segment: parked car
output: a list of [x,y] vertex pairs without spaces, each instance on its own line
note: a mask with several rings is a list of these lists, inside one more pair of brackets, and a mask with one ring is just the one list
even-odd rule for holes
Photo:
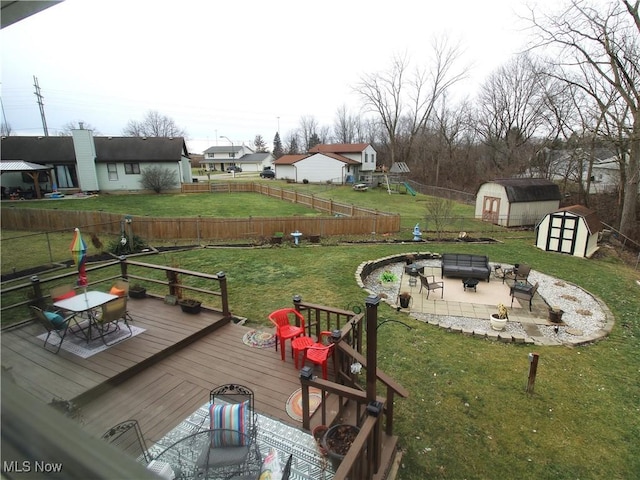
[[260,173],[260,177],[263,178],[269,178],[274,179],[275,177],[275,172],[274,170],[266,169]]
[[226,172],[230,173],[231,172],[242,172],[242,168],[236,165],[232,165],[232,166],[227,167]]

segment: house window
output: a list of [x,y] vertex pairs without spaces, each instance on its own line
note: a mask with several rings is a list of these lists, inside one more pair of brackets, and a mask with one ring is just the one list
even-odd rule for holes
[[55,165],[55,179],[57,183],[57,188],[74,188],[78,186],[78,182],[77,177],[75,166],[71,165]]
[[139,163],[126,163],[124,164],[125,170],[125,174],[140,174],[140,170]]
[[364,163],[368,163],[368,153],[365,153],[364,159]]
[[117,166],[115,163],[108,163],[107,166],[108,173],[108,177],[110,181],[117,181],[118,179]]
[[235,152],[230,152],[229,154],[229,158],[235,158]]

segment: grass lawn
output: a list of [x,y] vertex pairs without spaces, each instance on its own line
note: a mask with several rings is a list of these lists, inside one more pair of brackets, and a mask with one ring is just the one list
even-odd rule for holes
[[[391,321],[379,329],[378,366],[410,391],[410,398],[395,400],[395,429],[404,453],[398,479],[528,479],[640,479],[640,289],[636,283],[640,275],[607,250],[591,261],[537,250],[532,232],[501,233],[501,244],[422,243],[421,250],[483,254],[495,262],[531,264],[535,269],[579,285],[603,300],[615,315],[616,323],[611,336],[596,344],[577,348],[528,346],[487,341],[452,333],[424,324],[381,303],[379,320],[396,319],[411,325],[411,330]],[[295,294],[310,302],[342,307],[363,303],[367,293],[358,288],[352,276],[360,262],[415,250],[415,246],[398,244],[346,246],[326,244],[301,248],[287,246],[258,249],[204,249],[146,257],[144,261],[212,273],[222,270],[227,273],[231,308],[235,315],[247,317],[251,325],[267,325],[267,314],[273,310],[290,305]],[[534,395],[525,394],[528,366],[528,354],[535,350],[540,356]],[[408,214],[418,213],[420,203],[412,197],[397,195],[393,201],[405,197]],[[382,202],[382,196],[353,192],[363,198]]]

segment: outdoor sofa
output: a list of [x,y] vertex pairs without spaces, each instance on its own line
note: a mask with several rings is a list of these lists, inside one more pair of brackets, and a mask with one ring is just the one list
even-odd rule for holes
[[490,281],[491,269],[487,256],[464,254],[443,254],[441,258],[441,276],[469,278],[473,278]]

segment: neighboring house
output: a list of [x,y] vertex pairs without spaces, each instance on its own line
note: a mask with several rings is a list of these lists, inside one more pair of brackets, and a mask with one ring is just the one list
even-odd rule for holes
[[362,143],[360,144],[323,144],[313,147],[307,154],[295,155],[285,155],[277,159],[274,163],[277,179],[288,179],[298,182],[306,180],[313,183],[356,183],[366,180],[376,170],[377,154],[374,148],[370,144]]
[[541,159],[540,164],[545,166],[546,171],[533,167],[525,172],[525,176],[533,175],[546,177],[556,182],[563,182],[567,180],[571,183],[582,181],[586,188],[586,183],[589,173],[589,159],[592,158],[591,172],[591,179],[589,193],[593,194],[602,193],[614,193],[619,190],[620,182],[620,158],[616,151],[610,148],[597,148],[592,151],[586,149],[564,150],[552,150],[547,148],[540,152]]
[[540,178],[510,178],[508,179],[499,179],[485,183],[480,186],[476,195],[475,218],[507,227],[535,225],[545,215],[558,209],[561,198],[559,187],[554,183],[548,180]]
[[569,254],[574,256],[590,258],[598,249],[598,235],[602,229],[602,225],[596,213],[588,208],[581,205],[572,205],[548,214],[536,225],[536,246],[542,250]]
[[[144,190],[140,183],[142,170],[154,166],[160,166],[173,172],[177,185],[192,182],[190,161],[183,137],[170,138],[166,137],[94,137],[91,131],[81,128],[72,131],[72,136],[44,137],[28,136],[30,137],[16,136],[3,137],[1,141],[1,155],[3,160],[19,160],[50,167],[52,175],[40,179],[40,186],[43,191],[57,190],[63,193],[88,192],[101,192],[136,191]],[[9,187],[34,188],[33,182],[19,173],[9,173],[2,176],[2,186]]]
[[[230,166],[235,165],[240,166],[244,171],[245,166],[243,158],[255,153],[252,149],[244,145],[231,145],[229,146],[218,146],[210,147],[203,152],[205,158],[200,162],[206,170],[215,171],[224,171]],[[255,160],[251,160],[251,166],[255,168]]]

